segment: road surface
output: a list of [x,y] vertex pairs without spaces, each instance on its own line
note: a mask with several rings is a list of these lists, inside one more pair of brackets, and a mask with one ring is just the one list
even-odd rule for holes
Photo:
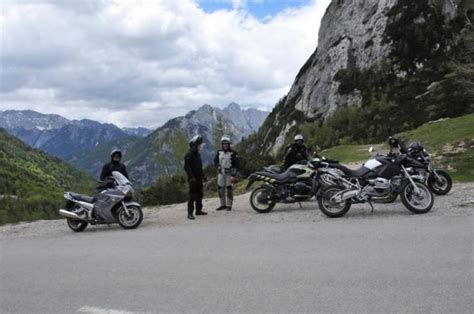
[[[125,231],[116,226],[89,227],[82,233],[69,232],[64,221],[42,221],[0,227],[0,313],[121,313],[192,312],[198,313],[261,312],[381,313],[390,312],[473,313],[474,305],[474,223],[472,203],[474,184],[455,185],[451,195],[436,198],[433,211],[425,215],[411,215],[399,201],[390,205],[377,204],[375,212],[371,213],[368,205],[357,206],[344,218],[330,219],[323,216],[313,203],[305,203],[302,209],[295,205],[278,206],[271,214],[257,214],[249,209],[248,195],[238,196],[233,212],[216,212],[209,209],[210,215],[194,221],[186,221],[184,204],[148,209],[143,226],[137,230]],[[217,200],[206,200],[207,208],[217,207]]]

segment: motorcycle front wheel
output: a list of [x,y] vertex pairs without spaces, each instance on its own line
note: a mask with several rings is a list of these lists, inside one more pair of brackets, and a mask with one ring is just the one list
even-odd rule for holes
[[422,214],[426,213],[430,211],[432,207],[434,202],[434,198],[432,193],[430,189],[424,183],[418,182],[414,182],[418,189],[418,192],[416,191],[411,183],[406,185],[401,192],[400,197],[403,204],[407,209],[416,214]]
[[[436,174],[434,173],[430,173],[429,177],[427,182],[429,187],[434,194],[440,195],[444,195],[450,192],[450,191],[452,187],[452,180],[449,174],[442,170],[436,170]],[[437,174],[438,176],[435,175]]]
[[349,210],[351,206],[351,204],[348,200],[338,203],[331,202],[331,198],[338,193],[344,190],[346,188],[333,186],[327,188],[323,190],[318,198],[318,204],[321,211],[327,216],[331,218],[336,218],[344,216]]
[[137,206],[128,206],[127,208],[129,213],[122,208],[118,211],[117,216],[119,225],[123,228],[126,229],[134,229],[138,227],[141,223],[143,219],[143,213],[141,208]]
[[271,192],[266,189],[267,188],[262,187],[258,187],[251,193],[250,198],[250,202],[251,206],[256,212],[261,213],[267,213],[273,210],[274,206],[275,206],[275,202],[271,200]]

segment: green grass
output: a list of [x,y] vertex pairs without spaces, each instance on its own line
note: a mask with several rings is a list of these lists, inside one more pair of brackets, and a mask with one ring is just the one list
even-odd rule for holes
[[369,152],[369,149],[372,145],[376,151],[383,151],[387,149],[383,144],[368,144],[364,145],[341,145],[330,148],[322,151],[321,155],[329,158],[338,160],[342,163],[351,163],[355,162],[364,161],[368,159],[371,155]]
[[[433,123],[427,123],[416,129],[402,133],[398,135],[407,145],[412,142],[420,142],[434,156],[434,165],[443,168],[449,172],[455,181],[465,182],[470,181],[474,181],[474,113],[459,117]],[[384,143],[379,144],[345,145],[335,146],[322,152],[322,155],[332,159],[336,159],[343,163],[360,163],[368,159],[370,156],[368,149],[371,145],[378,151],[382,152],[387,150],[388,146]]]

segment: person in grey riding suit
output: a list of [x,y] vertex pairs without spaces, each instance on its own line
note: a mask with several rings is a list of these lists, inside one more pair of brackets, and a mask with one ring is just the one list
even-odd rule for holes
[[238,169],[239,165],[238,154],[231,149],[231,139],[225,135],[221,140],[221,149],[217,153],[214,159],[214,164],[218,171],[218,189],[221,205],[219,208],[217,208],[218,211],[227,209],[229,212],[232,208],[233,198],[233,183],[235,182]]

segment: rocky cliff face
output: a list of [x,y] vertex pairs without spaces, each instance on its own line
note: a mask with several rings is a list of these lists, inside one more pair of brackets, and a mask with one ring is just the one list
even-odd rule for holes
[[[355,0],[351,1],[333,0],[329,6],[321,22],[317,48],[300,70],[289,92],[277,105],[259,134],[260,140],[252,144],[252,149],[262,150],[266,153],[277,154],[288,139],[289,134],[295,133],[302,121],[321,121],[340,108],[363,104],[369,88],[358,83],[369,80],[367,72],[372,71],[374,77],[383,72],[385,77],[389,75],[401,78],[407,75],[407,71],[394,62],[393,53],[399,43],[416,45],[425,35],[426,29],[425,25],[447,24],[465,13],[464,1],[460,0],[422,0],[413,2],[401,0]],[[420,32],[422,38],[409,38],[406,43],[400,35],[390,37],[386,27],[396,20],[406,20],[406,24],[412,26],[413,32]],[[423,68],[425,58],[402,61],[413,62],[417,67]],[[450,50],[440,42],[437,46],[427,48]],[[435,21],[433,16],[440,16],[444,17]],[[432,28],[434,37],[439,30]],[[352,75],[356,71],[365,75]],[[415,49],[410,46],[404,49]]]

